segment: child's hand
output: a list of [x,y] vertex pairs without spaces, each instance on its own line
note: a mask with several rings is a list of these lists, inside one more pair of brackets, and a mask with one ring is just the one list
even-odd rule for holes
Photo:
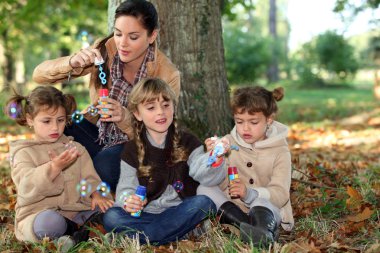
[[58,155],[53,151],[49,151],[49,155],[51,159],[51,165],[54,170],[58,171],[62,171],[75,161],[79,155],[79,152],[75,146],[69,148],[59,155]]
[[100,207],[99,208],[103,213],[108,209],[113,206],[114,202],[113,200],[106,198],[102,196],[97,192],[93,192],[91,196],[92,197],[91,204],[91,209],[94,210],[95,210],[96,207]]
[[136,212],[142,210],[145,205],[147,204],[147,200],[142,201],[140,197],[135,194],[134,194],[129,197],[129,198],[125,200],[124,204],[124,208],[127,212],[131,213]]
[[244,183],[241,182],[239,178],[235,179],[234,179],[228,187],[229,187],[229,195],[232,196],[237,196],[241,199],[243,199],[245,198],[247,193],[247,189]]
[[215,144],[215,141],[211,138],[207,138],[204,143],[205,143],[206,149],[207,152],[211,152]]

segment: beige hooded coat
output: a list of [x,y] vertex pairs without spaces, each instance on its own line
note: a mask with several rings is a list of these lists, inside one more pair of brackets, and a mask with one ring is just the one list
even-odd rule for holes
[[[75,162],[61,172],[53,181],[48,178],[51,171],[51,160],[48,152],[53,151],[57,154],[62,153],[65,149],[65,145],[71,141],[73,137],[68,137],[63,135],[54,143],[32,140],[19,140],[10,143],[11,167],[11,173],[12,179],[16,186],[17,192],[17,201],[15,209],[16,213],[15,218],[15,234],[18,240],[25,241],[36,241],[38,240],[33,231],[33,223],[36,215],[45,210],[55,210],[68,219],[72,219],[78,212],[91,209],[91,199],[89,196],[94,192],[101,181],[95,170],[91,159],[88,153],[83,146],[76,142],[72,142],[79,151],[80,155]],[[76,185],[84,178],[91,187],[90,191],[86,197],[81,197]]]

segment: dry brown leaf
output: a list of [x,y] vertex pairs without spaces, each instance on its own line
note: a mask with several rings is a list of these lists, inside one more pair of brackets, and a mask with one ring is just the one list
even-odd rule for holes
[[377,242],[370,247],[370,248],[365,251],[365,253],[375,253],[380,252],[380,243],[378,242]]
[[363,198],[359,192],[350,186],[347,186],[347,190],[346,191],[350,198],[346,200],[346,205],[348,209],[353,210],[360,208],[361,203]]
[[365,220],[369,219],[374,212],[374,210],[372,210],[367,207],[362,211],[362,212],[356,215],[352,215],[347,217],[347,220],[354,222],[361,222]]

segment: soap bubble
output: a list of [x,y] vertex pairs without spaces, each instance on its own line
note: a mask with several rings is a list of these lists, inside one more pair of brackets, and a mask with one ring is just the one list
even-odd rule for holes
[[21,109],[20,105],[14,102],[13,102],[8,105],[7,112],[10,117],[14,119],[20,114],[21,110]]
[[180,180],[176,180],[178,181],[175,181],[172,185],[176,192],[180,192],[184,189],[184,185]]
[[90,194],[91,190],[91,184],[90,184],[84,179],[82,179],[77,185],[77,190],[79,193],[81,197],[85,197]]
[[84,117],[79,110],[76,110],[72,115],[71,117],[73,121],[73,122],[78,124],[79,123],[83,120]]
[[102,182],[97,186],[97,190],[101,195],[101,196],[105,197],[106,196],[110,193],[110,188],[108,184],[104,182]]
[[93,105],[92,105],[88,107],[87,112],[92,116],[96,116],[98,113],[98,108],[97,108]]

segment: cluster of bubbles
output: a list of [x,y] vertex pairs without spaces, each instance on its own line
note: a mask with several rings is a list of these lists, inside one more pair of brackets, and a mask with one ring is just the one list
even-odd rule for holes
[[178,180],[176,181],[172,184],[172,185],[176,192],[180,192],[184,189],[184,185],[182,181]]
[[65,147],[66,150],[73,149],[71,148],[76,148],[76,147],[73,142],[74,141],[69,141],[71,142],[66,143],[64,147]]
[[[92,188],[90,183],[89,183],[84,179],[82,179],[77,186],[77,190],[79,193],[81,197],[85,197],[91,194],[91,190]],[[96,190],[100,193],[101,196],[106,197],[110,192],[110,188],[108,184],[104,182],[102,182],[97,186]]]
[[[97,66],[99,66],[99,77],[103,86],[105,86],[107,82],[106,75],[104,71],[103,70],[102,64],[104,63],[104,60],[95,58],[95,63],[93,63]],[[78,124],[84,119],[84,115],[78,110],[77,110],[71,115],[72,121],[77,124]],[[92,116],[96,116],[98,113],[98,107],[97,109],[94,105],[90,105],[87,110],[87,114],[88,113]]]

